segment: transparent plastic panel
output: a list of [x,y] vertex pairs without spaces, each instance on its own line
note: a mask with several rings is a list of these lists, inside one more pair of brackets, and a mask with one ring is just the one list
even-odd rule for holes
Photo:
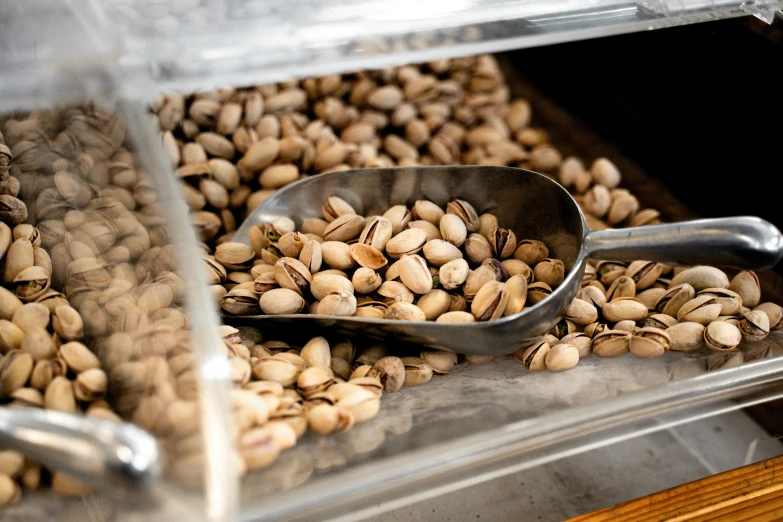
[[292,2],[244,0],[181,0],[165,2],[146,0],[92,0],[94,15],[117,36],[126,54],[149,65],[158,83],[166,88],[190,90],[221,85],[240,85],[250,82],[278,81],[287,77],[340,72],[437,59],[452,56],[497,51],[724,18],[761,12],[772,13],[783,6],[783,2],[771,1],[748,3],[733,0],[660,2],[634,2],[625,0],[557,1],[518,0],[511,2],[492,0],[472,0],[457,2],[430,2],[371,0],[301,0]]
[[[55,105],[30,112],[6,112],[0,115],[0,243],[3,267],[0,358],[0,410],[20,413],[2,427],[15,430],[2,446],[16,448],[14,436],[50,447],[50,453],[66,450],[61,444],[73,444],[69,465],[114,449],[119,442],[95,428],[94,433],[105,448],[90,439],[92,420],[131,423],[155,438],[162,473],[153,473],[132,445],[116,456],[124,463],[122,469],[86,468],[77,476],[54,465],[41,467],[30,455],[6,450],[0,480],[15,493],[3,498],[2,520],[169,519],[179,517],[192,520],[224,518],[232,513],[237,466],[232,443],[233,429],[225,394],[229,372],[226,347],[218,338],[214,310],[203,305],[206,288],[190,219],[171,176],[160,175],[162,152],[158,147],[146,112],[130,103],[109,105]],[[30,432],[24,412],[40,414],[34,428],[47,430],[43,436]],[[56,424],[49,410],[69,413],[69,425]],[[82,439],[62,439],[74,430],[84,430]]]

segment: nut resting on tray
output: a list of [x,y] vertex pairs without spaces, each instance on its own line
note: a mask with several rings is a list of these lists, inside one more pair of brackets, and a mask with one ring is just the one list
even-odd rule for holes
[[[410,210],[402,204],[392,207],[381,216],[362,217],[344,200],[334,196],[328,198],[322,209],[324,219],[307,219],[301,231],[294,231],[294,222],[288,218],[279,218],[268,224],[261,224],[249,231],[252,248],[240,243],[227,242],[217,245],[214,256],[205,257],[211,281],[226,286],[214,286],[213,291],[225,312],[237,315],[252,315],[261,312],[268,315],[295,314],[306,310],[312,314],[418,321],[430,320],[449,323],[488,321],[523,311],[528,298],[528,284],[535,280],[538,293],[530,297],[533,305],[564,281],[565,270],[562,261],[548,258],[549,250],[543,242],[536,240],[517,241],[514,231],[498,227],[498,219],[490,213],[479,216],[471,204],[462,200],[451,201],[444,209],[427,200],[416,201]],[[595,320],[597,313],[594,307],[586,306],[584,310],[573,312]],[[234,280],[248,273],[252,281],[226,284],[231,270]]]
[[[426,201],[391,208],[381,216],[359,216],[345,201],[329,196],[323,203],[323,219],[305,220],[299,232],[288,218],[259,226],[251,233],[252,247],[229,242],[239,221],[276,189],[300,178],[334,170],[399,165],[466,164],[510,165],[546,173],[574,192],[592,228],[657,224],[659,212],[645,208],[621,183],[620,170],[606,157],[585,163],[575,157],[563,158],[545,130],[531,125],[532,109],[525,99],[513,99],[493,56],[481,56],[251,87],[164,95],[150,103],[165,148],[203,243],[204,262],[215,300],[228,315],[310,313],[456,322],[498,319],[545,299],[565,277],[563,262],[550,258],[546,244],[505,229],[489,214],[478,214],[467,201],[451,201],[444,209]],[[126,137],[122,120],[113,112],[87,105],[0,117],[0,403],[9,408],[46,408],[135,423],[156,436],[165,454],[168,475],[201,488],[204,468],[198,382],[200,364],[193,352],[180,279],[157,194]],[[529,370],[567,370],[589,355],[659,357],[670,351],[710,350],[709,369],[743,362],[745,343],[758,341],[783,326],[783,308],[762,300],[758,277],[749,271],[729,275],[714,267],[674,268],[654,262],[590,262],[579,293],[550,334],[515,353]],[[356,338],[266,339],[258,328],[222,326],[219,333],[230,368],[235,457],[240,473],[269,465],[308,431],[321,435],[341,433],[382,413],[381,395],[449,373],[461,362],[488,364],[493,358],[379,345]],[[62,473],[46,469],[15,451],[0,451],[0,507],[15,504],[23,491],[49,486],[63,495],[82,495],[94,488]]]

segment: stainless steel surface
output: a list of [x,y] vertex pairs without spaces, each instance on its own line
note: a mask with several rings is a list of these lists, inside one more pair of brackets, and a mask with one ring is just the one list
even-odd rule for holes
[[17,451],[48,468],[69,473],[98,487],[112,487],[122,489],[139,489],[148,487],[161,473],[162,463],[156,440],[144,431],[130,423],[116,422],[55,411],[26,408],[0,408],[0,448]]
[[355,170],[318,175],[287,186],[259,205],[237,231],[233,240],[248,243],[249,227],[283,216],[292,217],[299,227],[304,219],[319,216],[325,196],[337,195],[350,202],[361,215],[380,214],[394,204],[410,204],[419,199],[428,199],[442,206],[456,197],[471,202],[479,213],[492,212],[505,227],[515,231],[519,239],[540,239],[550,248],[550,256],[563,260],[567,271],[565,281],[546,299],[520,313],[494,321],[459,324],[386,320],[352,317],[337,317],[314,314],[237,316],[224,315],[224,321],[231,324],[263,324],[264,328],[295,323],[314,329],[325,329],[380,339],[393,338],[434,348],[451,350],[466,354],[499,355],[515,351],[548,332],[560,319],[566,307],[577,293],[588,257],[655,259],[693,263],[708,258],[711,263],[757,269],[774,265],[783,255],[783,242],[779,231],[764,220],[746,217],[705,220],[655,226],[651,232],[642,227],[596,232],[590,231],[576,202],[562,186],[541,174],[516,168],[488,166],[440,166],[436,167],[401,167]]

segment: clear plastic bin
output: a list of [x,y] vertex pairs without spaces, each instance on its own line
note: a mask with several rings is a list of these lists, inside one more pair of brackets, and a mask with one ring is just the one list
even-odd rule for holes
[[[709,373],[707,363],[721,363],[702,354],[674,354],[638,367],[633,359],[589,360],[566,374],[532,374],[523,372],[517,359],[501,358],[483,367],[463,367],[426,385],[383,397],[381,416],[344,434],[323,439],[309,434],[269,467],[240,478],[234,457],[228,389],[229,369],[224,346],[214,331],[219,321],[207,289],[196,235],[146,106],[158,88],[195,89],[217,84],[243,85],[300,75],[342,71],[588,37],[743,13],[738,3],[683,5],[677,10],[604,0],[589,3],[481,2],[451,5],[452,11],[409,14],[397,4],[357,2],[130,2],[63,3],[55,11],[46,1],[0,2],[0,67],[0,127],[15,159],[11,175],[20,180],[20,199],[28,205],[28,223],[57,222],[62,235],[41,240],[45,248],[79,258],[67,234],[81,232],[102,242],[87,249],[99,260],[97,270],[119,280],[127,265],[137,280],[116,283],[121,301],[129,294],[135,302],[119,309],[124,318],[132,315],[131,307],[154,306],[133,321],[151,321],[149,333],[127,320],[85,326],[108,376],[122,383],[122,363],[150,364],[150,378],[125,401],[121,387],[111,399],[124,417],[135,420],[158,436],[167,459],[169,477],[154,485],[152,499],[129,496],[119,503],[113,491],[74,501],[47,492],[25,494],[24,502],[2,513],[10,520],[52,516],[79,521],[91,516],[124,520],[209,519],[327,519],[379,505],[402,505],[612,442],[704,416],[782,396],[783,359],[759,359],[783,347],[780,334],[745,350],[746,365]],[[178,406],[198,416],[187,444],[177,437],[182,434],[155,416]],[[184,338],[184,316],[191,335],[175,347],[157,345],[157,322]],[[101,348],[115,334],[141,346],[128,362],[125,352]],[[95,212],[105,198],[120,213],[97,225],[83,215]],[[97,296],[83,301],[83,315],[109,313]],[[81,289],[67,287],[68,271],[52,284],[72,299]],[[128,244],[140,226],[149,243]],[[26,163],[27,141],[42,155]],[[191,354],[190,368],[184,369],[176,357]],[[90,134],[74,139],[66,129],[85,130]],[[167,382],[173,389],[154,399]],[[178,485],[177,476],[196,488]]]

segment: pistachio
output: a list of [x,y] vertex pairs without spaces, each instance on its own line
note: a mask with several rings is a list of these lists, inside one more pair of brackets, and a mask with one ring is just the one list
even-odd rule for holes
[[546,369],[546,358],[551,349],[550,345],[545,341],[538,341],[529,347],[514,353],[522,362],[526,369],[533,371],[541,371]]
[[449,312],[458,311],[463,311],[463,312],[467,310],[468,303],[466,299],[463,295],[455,294],[449,294],[450,303],[449,308]]
[[[408,208],[403,205],[395,205],[386,211],[383,215],[383,217],[389,220],[393,226],[392,233],[394,236],[398,235],[406,229],[412,218],[412,213]],[[387,246],[387,252],[390,256],[395,257],[389,252]]]
[[522,275],[528,284],[533,282],[534,278],[532,269],[525,263],[516,259],[506,259],[501,262],[501,265],[508,275],[510,277],[516,275]]
[[701,346],[705,330],[705,326],[699,323],[686,321],[678,323],[669,327],[666,331],[669,335],[671,339],[670,349],[677,351],[692,351],[696,350]]
[[268,291],[280,287],[278,283],[274,272],[264,272],[255,279],[253,283],[253,290],[259,297]]
[[[251,315],[257,313],[259,309],[259,302],[258,295],[252,290],[240,288],[234,288],[223,296],[221,303],[221,308],[228,313],[236,315]],[[283,289],[276,289],[273,291],[279,291]],[[266,292],[265,295],[270,292]]]
[[551,287],[547,283],[541,282],[536,282],[528,285],[528,302],[530,306],[534,305],[538,303],[550,295],[551,295],[552,291]]
[[697,292],[709,288],[729,288],[729,280],[725,273],[718,269],[710,266],[696,266],[685,270],[675,275],[672,279],[670,284],[670,288],[686,282],[691,285]]
[[498,280],[494,268],[490,265],[482,265],[474,271],[470,271],[463,287],[463,294],[468,301],[473,301],[476,294],[484,285],[486,282]]
[[496,281],[489,281],[479,289],[474,298],[471,307],[471,311],[478,321],[483,321],[492,320],[500,318],[505,310],[508,299],[508,290],[506,284]]
[[440,285],[447,290],[453,290],[459,288],[466,281],[470,271],[468,263],[463,259],[455,259],[444,264],[440,267],[438,272]]
[[387,356],[379,359],[366,376],[379,378],[384,391],[389,392],[395,392],[401,388],[406,378],[406,370],[404,365],[402,359],[392,356]]
[[350,246],[345,243],[337,241],[326,241],[321,244],[321,250],[323,262],[333,269],[342,270],[347,270],[353,267],[356,264],[350,254]]
[[624,275],[627,267],[625,263],[614,261],[601,261],[596,266],[596,270],[601,282],[605,285],[610,285],[618,278]]
[[694,298],[696,293],[693,287],[687,283],[683,283],[669,288],[665,294],[659,299],[654,308],[659,312],[676,318],[680,308],[687,302]]
[[740,323],[740,330],[744,339],[750,341],[758,341],[767,337],[770,330],[770,322],[766,313],[761,310],[753,310],[746,313]]
[[755,311],[763,311],[768,317],[771,330],[778,330],[783,328],[783,308],[776,304],[771,302],[767,302],[759,305],[754,308]]
[[57,349],[53,338],[45,329],[38,327],[32,327],[27,330],[21,344],[21,352],[28,353],[37,361],[53,358],[57,353]]
[[433,281],[425,260],[421,256],[415,255],[404,255],[400,261],[400,278],[403,284],[414,293],[419,294],[425,294],[431,290],[433,286]]
[[390,239],[386,244],[386,253],[391,257],[397,259],[406,254],[414,254],[420,251],[425,245],[427,235],[425,231],[420,229],[407,229],[399,233]]
[[356,263],[362,267],[374,270],[379,270],[388,264],[388,261],[381,251],[369,245],[361,243],[351,245],[350,250],[350,254]]
[[715,351],[726,351],[736,349],[742,340],[742,333],[738,327],[724,321],[712,321],[704,330],[703,338],[705,343],[711,349]]
[[425,359],[418,357],[405,357],[401,359],[404,366],[405,376],[403,386],[417,386],[425,384],[431,380],[433,373],[433,369]]
[[337,357],[332,357],[330,367],[337,378],[345,380],[349,378],[351,371],[351,364],[347,361],[341,358]]
[[606,292],[607,301],[612,301],[619,298],[636,297],[636,286],[634,280],[626,276],[620,276],[612,282]]
[[708,288],[699,292],[698,295],[707,295],[715,297],[718,303],[722,306],[721,311],[721,315],[726,315],[731,316],[739,313],[742,306],[743,305],[741,297],[737,293],[727,289],[721,288]]
[[732,279],[728,288],[740,296],[742,304],[750,308],[754,308],[759,304],[761,296],[761,290],[758,277],[754,271],[741,271]]
[[304,247],[310,240],[303,234],[296,232],[287,232],[279,238],[276,244],[277,247],[283,255],[287,257],[298,258],[300,255]]
[[495,228],[490,230],[487,239],[494,255],[496,257],[500,259],[504,259],[512,256],[516,250],[517,244],[516,237],[513,231],[502,228]]
[[13,293],[3,287],[0,287],[0,319],[6,320],[10,320],[18,309],[22,307],[22,301]]
[[442,290],[436,289],[430,291],[421,297],[416,304],[424,313],[427,320],[435,320],[440,316],[448,311],[450,303],[449,294]]
[[359,243],[368,245],[380,251],[384,250],[388,241],[392,238],[393,226],[390,220],[384,217],[376,216],[368,219],[359,237]]
[[560,342],[574,346],[578,351],[580,359],[589,356],[592,352],[592,339],[584,333],[574,332],[563,337]]
[[268,291],[263,294],[258,301],[258,306],[264,314],[271,315],[295,314],[301,312],[305,305],[305,301],[300,294],[292,290],[285,288],[277,288]]
[[458,358],[456,353],[443,351],[429,350],[425,350],[420,353],[421,358],[427,362],[432,369],[433,373],[438,374],[448,374],[457,363]]
[[700,295],[685,303],[679,310],[676,317],[680,321],[691,321],[706,325],[717,319],[721,312],[722,306],[714,296],[706,295]]
[[313,337],[302,349],[300,355],[307,363],[308,367],[330,367],[331,359],[330,346],[324,337]]
[[414,299],[413,293],[402,283],[395,281],[386,281],[381,285],[377,291],[377,293],[381,301],[387,304],[392,304],[398,302],[402,302],[413,303]]
[[581,289],[577,295],[578,298],[593,305],[595,307],[601,309],[606,304],[607,300],[605,293],[595,286],[586,286]]
[[256,469],[264,467],[272,463],[279,456],[280,449],[275,443],[270,429],[265,426],[254,428],[243,433],[239,438],[237,442],[237,448],[248,469]]
[[530,266],[534,266],[546,259],[549,255],[549,250],[543,242],[536,240],[527,239],[518,242],[518,245],[513,257],[525,263]]
[[73,387],[68,379],[61,376],[54,378],[48,386],[44,395],[44,404],[46,408],[70,413],[74,413],[78,411],[76,400]]
[[356,312],[357,302],[353,293],[345,291],[337,291],[329,294],[320,301],[318,307],[318,313],[324,315],[351,316]]
[[351,282],[356,292],[360,294],[368,294],[373,292],[379,288],[383,281],[380,275],[370,268],[361,267],[355,271],[352,277]]
[[306,398],[310,397],[315,394],[327,390],[334,382],[334,375],[329,366],[317,366],[308,368],[301,372],[297,378],[297,390]]
[[78,374],[84,371],[100,367],[100,363],[96,355],[83,344],[75,341],[66,343],[60,346],[59,351],[59,357],[66,363],[68,367],[73,373]]
[[607,330],[596,335],[593,339],[593,352],[600,357],[612,357],[624,355],[630,350],[630,342],[633,335],[629,332],[617,330]]
[[350,280],[340,275],[336,275],[322,272],[319,272],[312,277],[312,281],[310,285],[310,290],[312,294],[317,300],[321,300],[328,295],[335,292],[346,292],[353,293],[354,288]]
[[619,330],[626,331],[630,333],[634,333],[637,329],[635,321],[631,320],[623,320],[616,323],[614,327],[615,330]]
[[598,317],[598,312],[595,306],[583,300],[576,298],[571,301],[564,313],[564,317],[576,324],[585,325],[596,321]]
[[260,358],[253,364],[252,369],[253,376],[259,380],[276,382],[285,387],[290,386],[295,383],[297,378],[301,371],[296,364],[288,360],[279,358],[274,357],[264,357]]
[[7,397],[26,384],[32,373],[34,362],[33,356],[28,353],[22,353],[18,351],[13,351],[6,356],[0,367],[0,397]]
[[274,264],[274,273],[275,279],[281,288],[292,290],[301,295],[305,295],[313,279],[309,271],[304,264],[296,259],[287,257],[282,257]]
[[[6,353],[20,348],[25,334],[21,328],[12,322],[5,320],[0,320],[0,352]],[[41,327],[36,325],[39,329]]]
[[426,321],[426,315],[419,307],[408,302],[400,301],[390,304],[386,310],[385,315],[385,319],[408,321]]
[[627,266],[625,276],[632,278],[635,283],[638,290],[643,290],[650,287],[661,275],[663,268],[661,264],[649,261],[634,261]]
[[630,350],[633,355],[640,358],[649,358],[658,357],[664,354],[670,347],[672,343],[672,339],[667,332],[658,328],[648,327],[637,330],[630,341]]
[[105,396],[107,389],[107,377],[103,370],[96,368],[92,368],[84,371],[78,374],[73,386],[76,399],[81,401],[90,402],[101,398]]
[[430,201],[424,200],[418,200],[413,204],[412,213],[414,218],[426,221],[436,226],[438,226],[445,213],[438,205]]
[[299,255],[298,259],[308,270],[312,274],[314,274],[320,270],[322,263],[322,252],[320,243],[317,241],[307,241],[304,245]]
[[33,246],[29,239],[25,238],[19,238],[14,241],[8,249],[5,261],[5,269],[3,279],[6,283],[10,283],[24,270],[34,266],[34,251]]
[[242,243],[227,242],[219,245],[215,251],[215,260],[226,268],[233,270],[244,270],[250,267],[255,254],[252,248]]
[[512,315],[521,312],[524,308],[525,304],[527,300],[528,286],[526,278],[521,275],[514,275],[505,281],[508,293],[508,300],[503,315],[506,316]]
[[307,414],[308,426],[310,430],[320,435],[326,435],[336,433],[341,433],[353,427],[354,423],[353,413],[349,410],[341,409],[329,404],[320,404],[309,410]]
[[326,203],[322,206],[322,213],[327,222],[331,222],[343,215],[350,214],[355,215],[356,211],[348,202],[336,196],[327,197]]
[[12,477],[17,477],[23,470],[25,457],[21,453],[9,450],[0,451],[0,475],[4,475]]
[[336,406],[338,408],[352,413],[356,423],[366,422],[376,416],[380,408],[380,401],[376,395],[366,390],[359,388],[358,390],[348,394],[337,401]]
[[606,304],[602,311],[605,318],[611,322],[618,322],[624,320],[640,321],[647,315],[647,307],[637,299],[630,297],[622,297]]
[[76,341],[82,339],[83,335],[83,322],[81,317],[77,311],[68,305],[61,305],[56,307],[51,314],[52,328],[61,338],[70,341]]
[[666,329],[676,324],[677,324],[677,319],[671,316],[664,314],[651,314],[643,320],[641,326],[658,327],[656,328]]
[[471,233],[466,239],[463,245],[464,245],[465,254],[469,262],[475,265],[479,265],[486,259],[492,257],[493,253],[489,242],[482,236],[476,233]]
[[476,321],[476,318],[470,313],[463,311],[449,311],[437,317],[436,322],[445,323],[471,323]]
[[544,360],[547,368],[553,371],[563,371],[575,367],[579,360],[579,353],[577,348],[568,344],[561,343],[551,347],[551,348],[546,355]]
[[601,333],[609,328],[603,323],[595,322],[585,326],[583,331],[588,337],[593,338],[600,333]]
[[340,216],[333,221],[329,223],[324,232],[323,237],[325,241],[332,241],[345,242],[359,237],[365,227],[366,220],[362,217],[354,214],[345,214]]
[[458,247],[465,243],[467,236],[467,229],[463,220],[454,214],[444,214],[439,221],[439,229],[442,239]]
[[565,271],[563,262],[558,259],[546,258],[533,267],[536,282],[542,282],[547,284],[553,288],[559,286],[564,280]]
[[603,185],[610,189],[614,188],[620,183],[621,175],[616,166],[609,160],[605,158],[598,158],[592,163],[590,170],[590,174],[593,180],[596,184]]
[[446,213],[455,215],[461,219],[465,224],[468,232],[477,232],[480,228],[480,223],[478,215],[472,205],[466,201],[458,199],[448,202],[447,206]]

